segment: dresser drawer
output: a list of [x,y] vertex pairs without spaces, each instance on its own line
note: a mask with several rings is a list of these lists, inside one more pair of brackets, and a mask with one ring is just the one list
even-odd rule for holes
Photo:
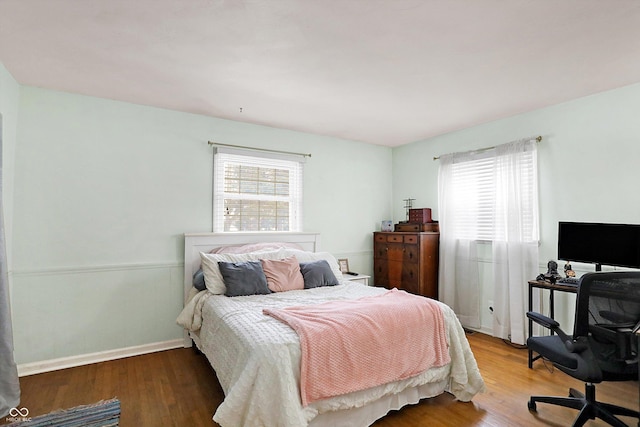
[[[408,237],[402,234],[394,233],[380,233],[375,235],[375,242],[384,243],[401,243],[406,242],[406,237]],[[417,241],[417,236],[416,238],[416,243]]]
[[406,263],[418,263],[420,259],[420,254],[419,247],[416,245],[405,245],[403,249],[403,261]]
[[395,224],[394,229],[395,232],[420,232],[421,230],[421,224],[411,223],[401,223],[403,224],[397,223],[399,224]]
[[418,236],[416,235],[405,235],[403,241],[404,239],[404,243],[409,244],[417,244],[418,242]]
[[390,289],[388,269],[388,263],[384,260],[376,260],[374,268],[374,285],[378,287],[384,287]]
[[380,272],[387,275],[387,279],[384,283],[384,286],[388,288],[398,288],[414,294],[420,294],[419,269],[418,264],[405,264],[390,262],[385,266],[384,272]]
[[418,244],[418,234],[398,233],[376,233],[374,241],[376,243],[395,243]]

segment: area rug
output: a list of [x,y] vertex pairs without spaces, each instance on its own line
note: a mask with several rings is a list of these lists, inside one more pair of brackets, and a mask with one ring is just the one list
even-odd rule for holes
[[7,425],[13,427],[109,427],[119,427],[119,422],[121,409],[119,399],[104,400],[93,404],[79,406],[64,410],[59,410],[43,415],[31,418],[24,412],[14,414],[19,420]]

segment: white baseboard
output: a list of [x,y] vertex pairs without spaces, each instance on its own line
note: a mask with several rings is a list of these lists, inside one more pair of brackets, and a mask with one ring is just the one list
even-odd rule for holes
[[493,331],[489,328],[485,327],[475,328],[468,327],[464,327],[464,329],[470,331],[474,332],[478,332],[489,336],[494,336],[493,333]]
[[136,346],[93,353],[35,362],[20,364],[17,367],[19,377],[25,376],[79,366],[134,356],[155,352],[184,347],[184,339],[175,339],[175,340],[153,343]]

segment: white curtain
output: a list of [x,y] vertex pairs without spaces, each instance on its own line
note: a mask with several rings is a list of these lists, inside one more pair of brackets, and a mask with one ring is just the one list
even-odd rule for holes
[[440,164],[438,184],[438,200],[440,236],[439,279],[439,292],[440,300],[452,308],[463,325],[472,328],[478,328],[482,325],[480,321],[479,288],[479,273],[476,240],[458,238],[455,231],[457,223],[455,213],[459,207],[453,194],[450,190],[453,178],[453,163],[460,154],[448,154],[440,157]]
[[438,188],[440,225],[440,267],[439,292],[442,301],[455,311],[463,325],[472,328],[481,328],[480,307],[480,269],[477,251],[477,241],[492,245],[493,281],[493,335],[524,345],[527,303],[527,281],[537,276],[538,262],[538,202],[536,141],[527,139],[505,144],[489,150],[444,155],[440,157]]
[[494,301],[493,334],[498,337],[511,340],[512,343],[524,344],[526,339],[526,312],[528,308],[527,291],[528,281],[536,277],[538,268],[538,246],[539,232],[538,225],[537,146],[534,140],[522,140],[496,147],[495,190],[494,228],[497,234],[492,246],[494,285]]
[[8,282],[3,212],[2,196],[2,118],[0,114],[0,417],[4,417],[9,413],[11,409],[18,406],[20,399],[20,389],[16,365],[14,360],[13,351],[13,339],[10,306]]

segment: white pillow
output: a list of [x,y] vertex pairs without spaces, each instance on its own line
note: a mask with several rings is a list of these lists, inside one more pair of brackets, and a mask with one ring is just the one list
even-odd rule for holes
[[225,294],[226,288],[223,278],[218,265],[218,261],[229,262],[236,262],[257,261],[261,259],[278,260],[286,257],[283,254],[284,249],[280,249],[275,251],[255,252],[239,254],[220,254],[200,253],[201,261],[201,267],[203,271],[207,290],[214,294]]
[[338,261],[336,259],[331,253],[327,252],[312,252],[304,251],[293,249],[286,248],[282,250],[285,257],[294,256],[296,257],[299,263],[310,262],[320,260],[326,260],[339,283],[343,283],[343,278]]
[[281,248],[289,248],[303,250],[301,246],[295,243],[281,242],[267,242],[265,243],[257,243],[247,244],[240,246],[224,246],[211,250],[209,253],[219,254],[228,253],[238,254],[243,253],[272,251],[278,250]]

